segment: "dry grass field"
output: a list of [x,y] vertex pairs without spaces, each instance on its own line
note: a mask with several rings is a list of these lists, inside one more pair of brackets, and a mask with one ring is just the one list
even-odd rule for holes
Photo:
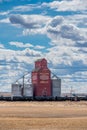
[[87,130],[87,102],[83,102],[85,101],[81,102],[0,102],[0,130]]

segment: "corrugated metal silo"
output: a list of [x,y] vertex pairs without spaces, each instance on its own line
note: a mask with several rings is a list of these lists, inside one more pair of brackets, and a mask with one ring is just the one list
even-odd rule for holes
[[52,79],[52,96],[55,97],[60,97],[61,95],[61,79]]
[[12,84],[12,96],[22,96],[21,89],[22,89],[22,85],[20,84]]
[[32,84],[24,84],[24,87],[23,96],[32,97],[33,97],[33,88]]

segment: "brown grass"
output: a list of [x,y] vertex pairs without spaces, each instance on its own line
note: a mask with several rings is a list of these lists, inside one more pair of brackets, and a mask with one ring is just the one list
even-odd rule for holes
[[0,102],[0,130],[87,130],[87,102]]

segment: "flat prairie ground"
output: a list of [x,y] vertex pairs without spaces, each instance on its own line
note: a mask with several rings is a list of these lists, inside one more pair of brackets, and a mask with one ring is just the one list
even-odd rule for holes
[[87,130],[87,102],[82,101],[80,102],[71,102],[67,101],[63,102],[2,102],[1,100],[0,105],[0,130]]

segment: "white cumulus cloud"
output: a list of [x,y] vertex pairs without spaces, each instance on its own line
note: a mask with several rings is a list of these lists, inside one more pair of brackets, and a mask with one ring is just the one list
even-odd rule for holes
[[63,1],[55,1],[48,3],[50,4],[44,3],[42,4],[45,6],[51,7],[50,8],[55,10],[58,11],[83,11],[87,9],[87,1],[84,2],[84,0],[69,0],[71,1],[65,0],[61,0]]
[[13,45],[17,47],[24,48],[33,47],[33,45],[29,43],[23,44],[25,43],[15,41],[11,41],[9,44],[13,46]]

